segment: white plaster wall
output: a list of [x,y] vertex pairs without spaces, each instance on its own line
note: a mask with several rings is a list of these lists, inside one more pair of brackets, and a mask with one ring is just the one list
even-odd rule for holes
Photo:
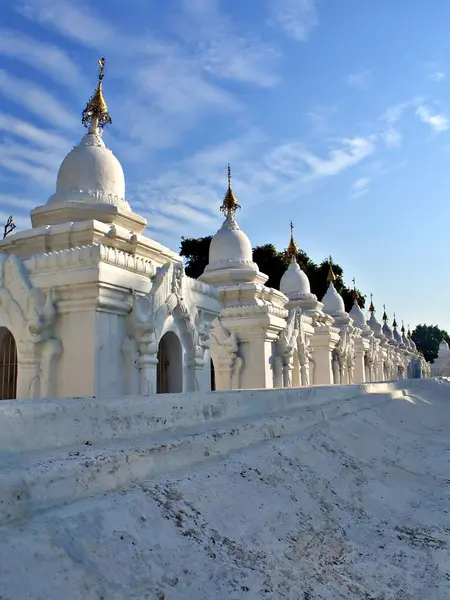
[[94,394],[100,396],[113,396],[126,393],[126,382],[125,363],[122,351],[122,347],[123,341],[126,336],[126,329],[125,316],[121,314],[114,314],[107,312],[98,312],[95,318],[95,377]]
[[58,314],[56,322],[56,333],[62,344],[62,352],[57,365],[56,382],[59,397],[85,396],[94,394],[96,377],[96,314],[95,310],[81,310],[62,314]]

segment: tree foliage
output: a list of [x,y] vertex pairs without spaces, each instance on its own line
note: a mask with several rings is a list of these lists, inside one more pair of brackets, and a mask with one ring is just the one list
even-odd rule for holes
[[438,355],[439,344],[443,338],[450,344],[450,338],[446,330],[442,330],[436,325],[425,325],[418,325],[412,333],[412,338],[416,344],[417,348],[428,362],[432,362]]
[[[267,286],[279,289],[281,278],[290,263],[286,251],[278,251],[272,243],[253,248],[253,259],[261,271],[268,276]],[[185,259],[186,275],[197,279],[203,272],[208,263],[209,247],[212,236],[198,238],[182,238],[180,253]],[[297,256],[298,263],[308,276],[312,291],[321,301],[327,289],[327,276],[329,268],[328,258],[318,264],[311,260],[305,252],[300,250]],[[343,272],[341,267],[333,262],[333,270],[336,276],[335,286],[338,292],[342,295],[347,312],[351,309],[353,302],[353,289],[344,285]],[[363,309],[365,305],[365,296],[357,289],[357,301]]]

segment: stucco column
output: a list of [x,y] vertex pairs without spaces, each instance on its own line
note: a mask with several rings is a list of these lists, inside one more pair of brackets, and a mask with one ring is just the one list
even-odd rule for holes
[[354,379],[353,383],[363,383],[366,381],[365,364],[364,357],[369,344],[368,341],[361,338],[355,338],[355,352],[354,375]]
[[138,359],[139,375],[139,393],[145,395],[152,395],[157,393],[157,366],[158,362],[157,357],[157,345],[156,345],[153,333],[149,333],[140,336],[138,340],[139,355]]
[[36,398],[39,396],[39,372],[36,372],[36,360],[34,346],[26,344],[28,345],[18,346],[18,362],[17,385],[16,397],[19,399]]
[[333,384],[334,380],[332,368],[332,352],[339,339],[339,333],[325,326],[321,326],[316,328],[311,340],[312,359],[314,363],[314,384],[325,385]]

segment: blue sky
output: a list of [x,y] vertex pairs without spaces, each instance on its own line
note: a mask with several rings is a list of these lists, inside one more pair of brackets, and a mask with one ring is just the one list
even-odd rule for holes
[[104,88],[113,121],[103,137],[125,167],[128,199],[135,211],[148,217],[150,236],[178,251],[180,237],[214,234],[221,221],[218,207],[226,187],[227,162],[232,165],[234,191],[243,208],[237,218],[254,245],[272,242],[281,249],[288,244],[290,219],[294,220],[297,243],[317,262],[331,254],[344,269],[347,283],[354,277],[360,290],[372,294],[380,317],[384,301],[391,318],[394,311],[406,324],[431,323],[450,329],[449,227],[450,167],[450,39],[448,35],[450,4],[441,0],[377,0],[165,0],[0,0],[0,220],[13,213],[19,228],[29,227],[29,208],[45,203],[54,188],[56,173],[63,157],[84,133],[79,117],[97,81],[96,58],[107,56]]

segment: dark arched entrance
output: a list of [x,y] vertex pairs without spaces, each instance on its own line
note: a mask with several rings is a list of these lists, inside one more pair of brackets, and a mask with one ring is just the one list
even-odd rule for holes
[[0,400],[9,399],[15,399],[17,392],[17,384],[18,364],[17,349],[15,340],[10,330],[4,327],[0,327]]
[[182,350],[181,344],[176,334],[172,332],[168,332],[162,336],[159,343],[157,356],[158,360],[157,381],[157,393],[177,393],[182,392],[183,388]]
[[210,359],[210,379],[211,391],[215,391],[216,389],[215,376],[215,372],[214,365],[212,359]]

